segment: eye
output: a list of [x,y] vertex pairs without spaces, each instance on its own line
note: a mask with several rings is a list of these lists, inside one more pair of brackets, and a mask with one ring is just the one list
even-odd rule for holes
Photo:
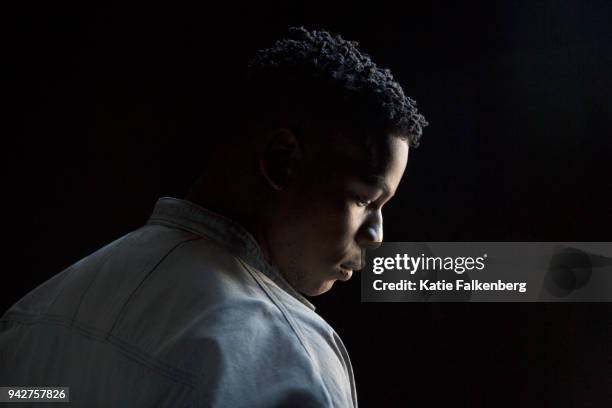
[[369,206],[372,202],[373,201],[369,200],[363,198],[359,196],[356,196],[355,199],[356,202],[359,207],[365,207]]

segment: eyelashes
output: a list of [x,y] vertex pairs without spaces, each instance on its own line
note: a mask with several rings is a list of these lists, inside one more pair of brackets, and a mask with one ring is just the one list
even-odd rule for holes
[[361,207],[365,207],[369,206],[373,202],[372,200],[368,200],[360,196],[355,196],[355,198],[354,199],[357,204],[357,206]]
[[[363,197],[365,196],[358,195],[354,195],[353,198],[354,203],[355,202],[356,206],[364,208],[370,207],[378,201],[378,197],[377,199],[370,199]],[[380,207],[384,206],[384,204],[389,200],[386,200]]]

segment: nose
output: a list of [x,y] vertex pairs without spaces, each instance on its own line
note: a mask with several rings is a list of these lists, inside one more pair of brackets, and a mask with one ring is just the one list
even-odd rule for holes
[[374,249],[380,246],[383,240],[383,226],[382,213],[378,211],[371,215],[366,221],[359,232],[357,242],[360,247],[366,249]]

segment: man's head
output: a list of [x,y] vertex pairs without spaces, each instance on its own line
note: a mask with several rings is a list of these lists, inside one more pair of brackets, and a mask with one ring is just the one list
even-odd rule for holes
[[256,209],[252,216],[258,218],[254,233],[270,260],[296,289],[310,296],[327,292],[337,279],[347,280],[353,271],[361,268],[361,251],[380,243],[383,238],[382,208],[396,191],[406,167],[409,147],[416,147],[427,122],[417,111],[413,100],[405,96],[401,88],[388,70],[379,68],[368,56],[357,49],[357,44],[322,31],[308,31],[301,27],[289,29],[290,37],[277,42],[272,48],[260,50],[249,65],[241,93],[240,145],[248,146],[249,167],[247,171],[254,179],[253,205]]

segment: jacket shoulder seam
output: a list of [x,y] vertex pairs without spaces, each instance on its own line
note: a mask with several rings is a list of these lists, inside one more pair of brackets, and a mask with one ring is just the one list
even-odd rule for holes
[[[270,300],[280,312],[286,322],[300,343],[306,354],[311,364],[316,367],[312,353],[306,344],[304,336],[299,329],[298,325],[293,318],[290,313],[282,304],[280,300],[267,286],[265,282],[241,259],[239,257],[233,256],[239,261],[242,266],[256,282]],[[327,400],[331,401],[330,393],[318,370],[316,370],[317,378],[323,389]]]

